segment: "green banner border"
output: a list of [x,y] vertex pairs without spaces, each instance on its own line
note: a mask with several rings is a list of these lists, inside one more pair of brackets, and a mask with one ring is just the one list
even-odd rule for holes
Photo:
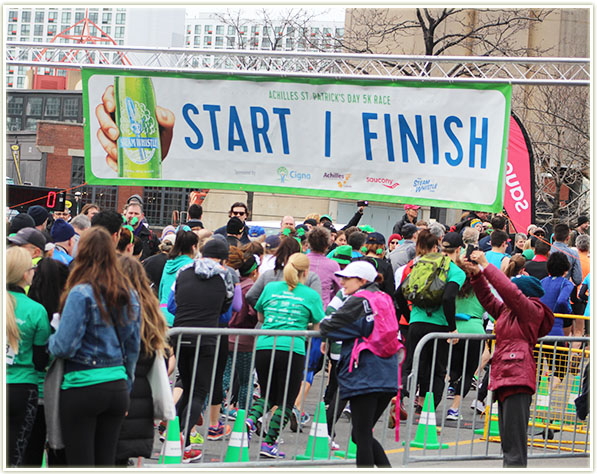
[[[442,82],[420,81],[422,82],[355,79],[344,79],[296,77],[289,78],[260,76],[231,75],[219,73],[195,73],[110,69],[82,68],[85,151],[85,176],[87,184],[94,185],[151,186],[216,189],[284,194],[374,201],[393,203],[415,204],[439,207],[476,210],[491,212],[501,212],[503,208],[511,104],[512,86],[508,84],[470,83],[447,84]],[[504,119],[504,131],[502,153],[496,198],[492,204],[479,204],[472,202],[459,202],[416,197],[386,195],[370,193],[299,188],[293,187],[211,182],[120,178],[116,180],[98,177],[93,174],[91,168],[91,113],[89,103],[88,81],[91,76],[98,75],[123,75],[180,78],[203,80],[231,80],[255,82],[274,82],[312,84],[316,85],[327,84],[341,84],[367,86],[461,89],[496,90],[503,94],[506,100],[506,113]]]

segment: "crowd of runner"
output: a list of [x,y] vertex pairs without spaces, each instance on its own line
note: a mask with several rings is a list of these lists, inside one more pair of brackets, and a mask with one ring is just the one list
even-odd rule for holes
[[[33,205],[7,222],[9,247],[6,256],[6,315],[7,451],[10,467],[40,467],[46,444],[46,418],[43,389],[46,371],[52,359],[65,359],[59,416],[65,449],[47,449],[47,466],[124,466],[132,456],[151,457],[155,430],[163,437],[164,423],[155,426],[147,374],[155,358],[163,358],[170,374],[176,373],[173,391],[178,419],[185,420],[189,411],[192,426],[184,432],[183,463],[201,460],[205,440],[198,427],[208,423],[207,441],[224,440],[231,432],[229,420],[240,408],[247,411],[247,430],[253,434],[270,414],[260,449],[261,457],[285,458],[279,447],[280,434],[287,424],[295,431],[310,420],[303,403],[323,360],[329,360],[329,378],[325,398],[330,448],[337,449],[334,425],[343,411],[352,412],[353,438],[358,445],[357,466],[389,466],[389,461],[369,431],[390,402],[405,420],[407,396],[420,414],[426,393],[433,392],[435,407],[441,402],[446,382],[452,400],[447,419],[460,419],[463,399],[472,387],[480,388],[471,408],[482,412],[489,382],[477,369],[490,363],[491,353],[478,340],[458,345],[458,334],[484,334],[493,331],[493,318],[477,266],[493,285],[495,270],[509,278],[526,297],[537,298],[554,313],[589,315],[588,295],[590,290],[589,219],[581,215],[572,227],[562,222],[548,230],[531,224],[525,232],[511,233],[507,216],[470,211],[452,226],[419,220],[420,206],[404,205],[405,213],[388,236],[361,222],[364,208],[359,206],[349,224],[337,229],[329,215],[310,214],[299,224],[293,216],[282,217],[279,232],[267,235],[263,227],[247,225],[250,210],[243,201],[231,204],[227,225],[213,230],[203,226],[201,205],[190,205],[187,223],[154,231],[145,219],[141,197],[133,194],[121,212],[87,203],[75,217],[68,210],[51,214],[43,206]],[[401,390],[401,400],[396,398],[396,364],[365,358],[367,376],[347,373],[348,342],[370,334],[373,324],[357,291],[384,292],[392,299],[406,351],[402,380],[412,372],[414,347],[428,332],[451,332],[450,338],[424,348],[419,365],[417,394]],[[322,336],[307,344],[304,338],[241,335],[218,345],[216,336],[184,336],[177,359],[167,337],[168,328],[256,328],[282,330],[321,329]],[[418,263],[434,261],[445,270],[445,283],[435,306],[418,300],[408,289]],[[589,335],[589,321],[556,318],[549,335]],[[526,452],[509,458],[509,465],[526,465]],[[550,374],[561,384],[566,366]],[[451,370],[447,373],[448,347],[453,344]],[[524,395],[535,391],[514,386]],[[555,347],[550,357],[563,357]],[[499,403],[512,396],[512,386]]]

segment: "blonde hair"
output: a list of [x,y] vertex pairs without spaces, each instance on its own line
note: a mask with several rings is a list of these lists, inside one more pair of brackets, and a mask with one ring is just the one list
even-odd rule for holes
[[304,220],[313,219],[317,222],[319,222],[320,216],[320,214],[316,213],[312,213],[306,216],[305,216]]
[[[6,254],[6,281],[7,285],[21,285],[24,280],[24,274],[32,267],[32,260],[31,255],[25,248],[14,246],[7,249]],[[18,349],[20,338],[20,334],[16,319],[15,309],[16,305],[16,301],[13,295],[7,292],[6,307],[6,335],[10,346],[15,353],[18,353]]]
[[284,266],[283,273],[284,278],[291,292],[298,286],[300,277],[308,273],[310,262],[307,256],[301,253],[294,253],[289,258],[287,262]]
[[136,259],[127,255],[119,255],[119,262],[122,270],[129,278],[132,284],[132,288],[138,293],[141,312],[141,344],[145,353],[148,355],[154,352],[163,355],[166,347],[166,341],[167,327],[165,319],[159,307],[159,302],[155,294],[151,289],[148,278],[144,269],[140,262]]

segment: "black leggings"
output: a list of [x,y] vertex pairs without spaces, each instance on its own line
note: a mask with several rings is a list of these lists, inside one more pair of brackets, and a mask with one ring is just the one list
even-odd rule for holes
[[329,382],[325,391],[324,402],[328,407],[326,411],[326,417],[328,429],[328,434],[333,441],[335,434],[334,425],[340,417],[348,401],[347,399],[339,399],[339,391],[337,375],[337,367],[338,361],[330,359],[331,363],[329,374]]
[[[270,350],[256,350],[255,364],[262,397],[255,401],[249,415],[254,422],[276,404],[277,408],[269,422],[269,429],[264,438],[265,443],[271,444],[277,440],[280,432],[289,420],[295,400],[299,393],[301,386],[302,376],[305,369],[305,356],[292,352],[279,350],[274,353]],[[273,364],[271,378],[268,378],[272,358]],[[287,375],[288,377],[288,387],[286,388]],[[283,397],[286,391],[286,398]],[[285,411],[282,413],[283,406]]]
[[378,392],[374,392],[350,398],[351,411],[352,417],[352,438],[357,447],[356,460],[357,467],[391,467],[390,463],[381,445],[373,436],[373,427],[396,393]]
[[[425,398],[431,386],[434,398],[434,409],[438,406],[441,400],[445,383],[445,378],[447,367],[449,345],[445,339],[436,339],[427,342],[420,353],[420,360],[418,370],[418,377],[419,395]],[[434,332],[448,332],[448,327],[428,323],[416,322],[409,325],[407,344],[406,359],[403,368],[403,377],[406,380],[412,371],[414,352],[416,347],[419,342],[426,334]],[[412,387],[413,392],[409,396],[410,399],[414,399],[417,387]],[[435,361],[433,357],[435,341],[437,341],[437,349],[435,353]],[[431,369],[434,364],[433,380],[431,378]]]
[[223,399],[223,381],[229,350],[227,337],[221,336],[219,351],[217,357],[216,373],[214,383],[211,405],[217,405],[222,403]]
[[8,421],[7,426],[8,430],[7,437],[8,444],[7,448],[7,452],[9,460],[8,467],[19,467],[23,465],[27,446],[36,417],[38,398],[38,386],[35,384],[7,384],[7,415]]
[[66,389],[60,391],[60,416],[62,433],[66,451],[67,466],[114,466],[115,462],[117,443],[122,423],[129,404],[129,395],[125,379],[83,387]]
[[[461,397],[465,398],[471,387],[473,376],[478,367],[481,345],[483,341],[479,340],[469,340],[466,358],[464,361],[466,340],[461,340],[453,346],[452,357],[452,364],[450,370],[450,382],[455,391],[455,395],[461,395],[462,385],[462,381],[464,380],[464,389]],[[464,369],[464,378],[463,380],[463,367]]]
[[196,346],[181,346],[178,361],[179,374],[183,389],[183,393],[176,405],[176,410],[179,417],[181,428],[184,432],[184,427],[186,422],[187,410],[190,405],[190,413],[189,426],[186,431],[185,442],[185,446],[190,445],[190,435],[191,429],[198,421],[202,412],[204,403],[209,394],[211,381],[212,372],[214,367],[215,351],[215,346],[200,346],[192,398],[189,404],[189,396],[192,388],[191,384],[193,375],[193,364],[195,356]]

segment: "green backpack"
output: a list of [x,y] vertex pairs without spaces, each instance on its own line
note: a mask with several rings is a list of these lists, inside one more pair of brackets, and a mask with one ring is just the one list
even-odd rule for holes
[[450,262],[450,258],[440,253],[429,253],[415,260],[414,264],[411,271],[402,283],[402,292],[405,298],[413,303],[413,305],[429,310],[440,306],[447,281]]

